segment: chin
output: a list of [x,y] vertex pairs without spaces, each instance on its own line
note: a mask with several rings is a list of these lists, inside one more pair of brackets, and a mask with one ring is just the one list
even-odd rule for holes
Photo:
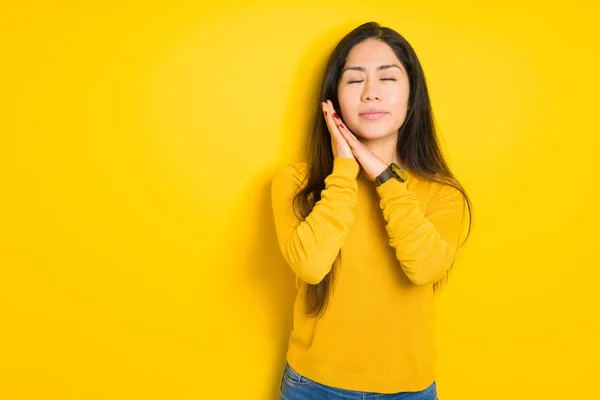
[[375,126],[367,127],[361,126],[354,135],[364,139],[376,139],[388,136],[392,130],[391,128],[387,127],[381,127]]

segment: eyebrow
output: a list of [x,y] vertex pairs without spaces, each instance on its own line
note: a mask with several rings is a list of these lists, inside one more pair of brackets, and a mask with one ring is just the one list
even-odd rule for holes
[[[342,74],[347,71],[349,70],[353,70],[365,72],[367,70],[363,67],[359,66],[351,66],[343,69],[341,73]],[[401,70],[403,69],[398,66],[399,65],[393,64],[388,64],[384,65],[381,65],[376,68],[376,70],[383,70],[391,68],[397,68]]]

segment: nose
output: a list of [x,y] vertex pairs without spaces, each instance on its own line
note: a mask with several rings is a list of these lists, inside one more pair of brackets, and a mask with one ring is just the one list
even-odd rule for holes
[[362,100],[365,101],[381,100],[381,96],[379,91],[379,87],[373,79],[368,79],[364,87],[362,96]]

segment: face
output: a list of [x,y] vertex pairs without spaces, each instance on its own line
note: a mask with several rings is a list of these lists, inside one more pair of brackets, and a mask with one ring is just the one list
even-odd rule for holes
[[337,95],[340,106],[341,118],[353,134],[361,138],[371,140],[397,134],[399,128],[404,122],[406,117],[409,93],[409,85],[408,76],[405,69],[392,50],[386,43],[373,39],[367,39],[352,48],[349,54],[338,84]]

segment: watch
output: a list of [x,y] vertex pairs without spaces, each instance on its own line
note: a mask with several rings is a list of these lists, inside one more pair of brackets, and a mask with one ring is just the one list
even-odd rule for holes
[[396,163],[391,163],[381,174],[376,177],[375,182],[378,187],[390,179],[393,178],[401,182],[405,182],[407,179],[406,172],[400,167]]

